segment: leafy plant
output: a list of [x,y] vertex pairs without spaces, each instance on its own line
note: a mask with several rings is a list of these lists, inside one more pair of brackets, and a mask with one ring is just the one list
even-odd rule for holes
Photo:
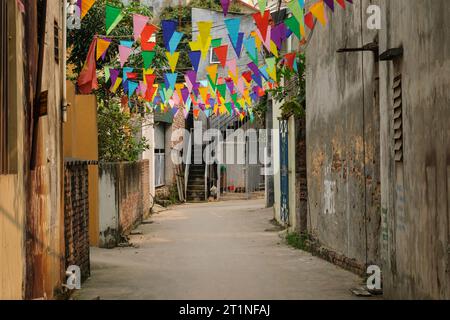
[[98,109],[98,125],[99,157],[101,161],[110,162],[130,161],[133,162],[138,160],[141,153],[149,148],[148,142],[145,137],[138,138],[141,127],[141,119],[134,117],[129,112],[123,112],[122,108],[119,102],[115,100],[107,104],[100,102]]
[[[267,91],[277,103],[283,103],[281,108],[282,112],[282,117],[287,118],[291,116],[298,118],[304,118],[306,106],[306,82],[305,73],[306,67],[304,54],[299,54],[297,57],[297,71],[291,69],[283,65],[281,67],[282,60],[278,58],[277,67],[277,77],[278,83],[283,84],[273,89]],[[265,105],[261,106],[257,105],[256,107],[259,112],[267,112],[267,102],[262,98],[260,103]]]

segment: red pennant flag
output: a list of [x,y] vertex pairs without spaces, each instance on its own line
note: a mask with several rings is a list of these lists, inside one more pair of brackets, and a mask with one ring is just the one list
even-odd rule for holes
[[98,85],[96,71],[96,51],[97,37],[94,38],[89,48],[88,54],[86,60],[86,61],[80,74],[77,82],[79,91],[82,94],[91,94],[92,90],[98,89]]
[[293,70],[294,62],[296,57],[296,53],[294,51],[293,53],[289,53],[285,55],[285,65],[289,67],[290,70]]
[[252,79],[252,73],[251,71],[247,71],[243,73],[242,74],[242,75],[247,82],[250,83]]
[[193,112],[195,118],[197,119],[199,115],[200,109],[194,109]]
[[137,79],[138,75],[137,73],[131,72],[127,72],[127,79],[132,80],[133,80]]
[[156,45],[156,43],[154,42],[150,42],[151,39],[153,34],[157,31],[157,27],[151,24],[147,24],[141,34],[141,47],[143,51],[153,51]]
[[345,9],[346,6],[345,1],[346,0],[336,0],[336,1],[341,7]]
[[224,46],[220,46],[213,49],[223,68],[225,68],[226,67],[228,51],[228,45],[222,45]]
[[258,12],[258,13],[253,14],[253,18],[258,29],[260,31],[263,38],[264,39],[266,39],[267,33],[268,28],[270,19],[270,11],[268,10],[264,12],[264,15]]
[[314,26],[314,18],[311,12],[309,12],[305,15],[304,19],[305,17],[305,25],[307,25],[310,30],[313,30]]

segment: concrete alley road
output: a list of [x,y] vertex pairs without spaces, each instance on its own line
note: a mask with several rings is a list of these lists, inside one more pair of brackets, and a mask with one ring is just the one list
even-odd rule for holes
[[265,209],[261,200],[222,202],[206,204],[188,204],[175,207],[152,217],[153,223],[139,226],[144,235],[132,236],[131,242],[138,245],[138,248],[117,248],[112,250],[92,248],[91,255],[91,278],[83,284],[83,288],[79,293],[78,299],[92,299],[97,297],[104,299],[354,299],[348,289],[362,285],[362,280],[357,276],[309,254],[289,247],[283,243],[278,232],[270,222],[272,215],[272,209]]

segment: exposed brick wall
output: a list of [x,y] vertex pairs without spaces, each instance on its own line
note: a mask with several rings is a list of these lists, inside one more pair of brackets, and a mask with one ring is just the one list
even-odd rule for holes
[[90,276],[89,241],[89,203],[88,180],[88,164],[79,162],[77,163],[66,163],[64,175],[64,204],[65,248],[65,267],[72,265],[76,265],[80,267],[83,281]]
[[[149,211],[149,184],[148,180],[149,164],[148,159],[133,163],[120,163],[119,166],[117,182],[119,186],[118,195],[119,193],[119,230],[121,234],[128,234],[133,228],[139,224]],[[145,176],[145,172],[147,172],[147,176]]]
[[140,162],[140,170],[142,195],[143,207],[143,217],[146,218],[149,216],[150,212],[150,183],[149,185],[150,177],[150,164],[148,160],[147,160]]

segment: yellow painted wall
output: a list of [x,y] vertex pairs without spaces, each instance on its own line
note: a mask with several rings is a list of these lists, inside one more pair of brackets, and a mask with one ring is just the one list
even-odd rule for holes
[[[98,161],[98,142],[97,119],[97,108],[96,97],[92,95],[76,95],[73,82],[67,81],[67,99],[70,104],[67,115],[67,122],[63,125],[64,145],[64,155],[65,159],[71,159],[87,161]],[[99,234],[98,203],[98,165],[89,165],[89,230],[90,244],[94,246],[98,246]]]

